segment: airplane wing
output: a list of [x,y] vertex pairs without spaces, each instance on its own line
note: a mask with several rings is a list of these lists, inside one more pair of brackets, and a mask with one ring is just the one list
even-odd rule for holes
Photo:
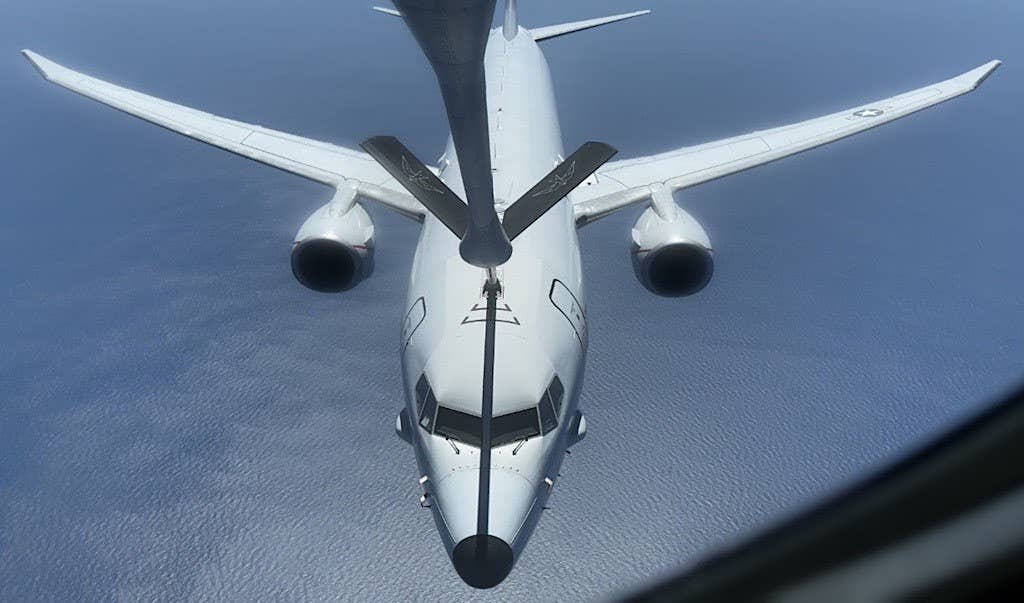
[[221,117],[156,98],[79,73],[57,64],[29,50],[23,50],[23,54],[46,80],[104,104],[188,137],[329,186],[337,187],[346,182],[355,183],[360,196],[380,203],[411,218],[422,220],[425,211],[419,202],[404,192],[384,169],[367,154],[353,150]]
[[811,120],[651,156],[608,163],[591,181],[577,189],[573,199],[578,225],[586,224],[622,208],[650,199],[654,188],[664,185],[673,192],[786,157],[881,125],[972,91],[978,87],[1002,63],[993,61],[956,77],[897,96],[880,100]]

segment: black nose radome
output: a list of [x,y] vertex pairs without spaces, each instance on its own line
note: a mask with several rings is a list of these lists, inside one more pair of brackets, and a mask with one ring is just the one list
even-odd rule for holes
[[511,571],[513,564],[513,553],[511,547],[504,541],[494,536],[488,535],[475,535],[467,538],[458,543],[452,554],[453,564],[457,572],[464,582],[475,588],[484,589],[493,588],[502,582]]

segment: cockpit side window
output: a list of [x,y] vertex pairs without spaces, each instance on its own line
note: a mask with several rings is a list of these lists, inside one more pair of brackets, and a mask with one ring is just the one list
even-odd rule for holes
[[437,404],[432,392],[429,392],[423,411],[420,416],[420,425],[429,432],[432,431],[437,408]]
[[550,390],[544,393],[539,405],[542,433],[547,434],[558,426],[558,418],[550,396]]
[[556,414],[560,414],[562,409],[564,393],[564,388],[559,378],[555,376],[548,390],[549,395],[554,405]]
[[419,379],[416,385],[415,391],[417,407],[417,416],[421,416],[424,408],[424,404],[430,391],[430,386],[426,379],[425,374],[419,378]]
[[425,377],[421,377],[416,388],[419,422],[424,429],[430,433],[433,429],[434,421],[437,408],[437,403],[433,393]]

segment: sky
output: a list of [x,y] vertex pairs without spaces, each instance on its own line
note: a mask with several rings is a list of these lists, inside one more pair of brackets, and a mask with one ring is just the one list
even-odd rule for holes
[[581,230],[591,335],[583,399],[589,434],[565,463],[551,506],[508,580],[492,592],[473,591],[456,577],[428,513],[418,508],[414,453],[392,433],[401,398],[397,334],[418,225],[374,206],[378,258],[374,277],[346,295],[326,296],[301,289],[288,268],[291,238],[306,217],[332,195],[325,188],[163,131],[43,82],[17,52],[27,47],[75,69],[203,110],[350,147],[374,134],[397,134],[422,157],[440,155],[447,129],[433,77],[401,22],[372,12],[362,0],[16,1],[0,3],[0,275],[0,600],[542,600],[603,600],[627,593],[807,508],[982,410],[1024,377],[1024,204],[1019,187],[1024,89],[1024,5],[1013,0],[951,1],[564,0],[520,2],[526,27],[647,8],[655,15],[549,42],[544,46],[554,74],[566,147],[602,139],[632,157],[798,121],[940,81],[998,57],[1006,64],[975,93],[846,141],[682,192],[677,200],[705,226],[715,246],[716,277],[703,293],[683,300],[656,299],[635,282],[629,262],[629,228],[641,210],[625,211]]

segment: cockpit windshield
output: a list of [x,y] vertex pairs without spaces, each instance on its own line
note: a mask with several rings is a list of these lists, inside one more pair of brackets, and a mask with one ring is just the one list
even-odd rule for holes
[[[541,435],[536,407],[495,417],[492,422],[492,448],[516,441]],[[481,445],[482,422],[481,417],[440,406],[438,410],[433,433],[478,447]]]
[[[492,448],[548,433],[557,427],[564,391],[561,383],[556,376],[538,405],[522,410],[494,417],[492,421]],[[425,378],[421,378],[416,388],[417,404],[420,415],[420,424],[427,432],[478,447],[482,444],[482,420],[479,416],[445,407],[442,400],[437,402]]]
[[437,420],[435,424],[434,433],[446,437],[477,447],[481,446],[481,417],[443,407],[438,408]]

